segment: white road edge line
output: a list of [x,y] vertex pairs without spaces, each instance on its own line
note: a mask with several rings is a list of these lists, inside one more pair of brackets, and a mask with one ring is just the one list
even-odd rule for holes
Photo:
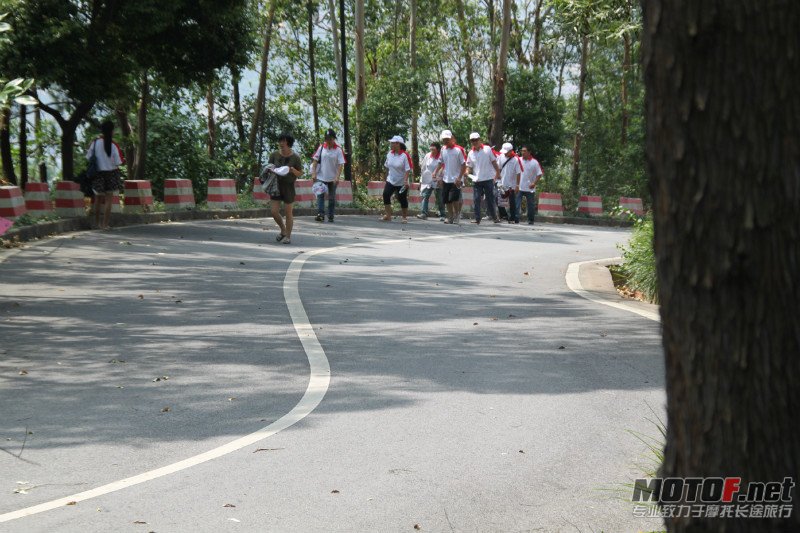
[[306,417],[318,406],[326,394],[330,383],[330,364],[314,332],[300,298],[299,289],[299,277],[306,260],[317,255],[349,248],[405,242],[443,239],[490,234],[495,232],[487,231],[465,234],[362,242],[305,252],[292,260],[285,276],[283,284],[284,296],[294,327],[308,358],[310,369],[309,383],[303,396],[291,411],[262,429],[205,452],[165,466],[116,481],[85,491],[0,515],[0,523],[7,522],[62,507],[72,502],[80,502],[114,492],[178,472],[220,457],[254,444],[292,426]]
[[618,262],[623,259],[619,257],[599,259],[594,260],[572,263],[568,266],[565,277],[567,285],[573,292],[586,299],[604,305],[634,313],[653,321],[660,322],[660,314],[627,305],[623,302],[616,301],[604,298],[598,295],[585,290],[580,281],[579,274],[581,265],[610,261]]

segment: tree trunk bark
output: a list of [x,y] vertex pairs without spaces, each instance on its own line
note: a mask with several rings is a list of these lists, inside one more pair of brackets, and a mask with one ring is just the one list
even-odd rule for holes
[[137,141],[138,147],[136,152],[135,163],[134,167],[136,180],[145,180],[145,171],[147,151],[147,114],[149,102],[149,83],[148,74],[145,72],[142,79],[141,96],[137,112]]
[[128,116],[127,109],[117,109],[116,112],[117,119],[121,130],[123,150],[125,154],[127,175],[131,179],[133,179],[135,175],[135,168],[136,148],[132,140],[132,128]]
[[215,108],[215,99],[212,85],[209,85],[206,92],[207,114],[207,129],[208,133],[207,146],[207,151],[210,159],[215,159],[216,135]]
[[494,93],[491,114],[489,133],[489,138],[492,145],[496,147],[501,146],[503,139],[503,131],[505,92],[510,35],[511,21],[511,0],[503,0],[503,22],[499,55],[497,66],[494,78]]
[[312,108],[314,128],[314,137],[316,138],[320,131],[318,107],[317,94],[315,63],[315,50],[313,30],[313,19],[316,12],[316,7],[313,2],[313,0],[309,0],[307,4],[308,12],[308,51],[310,71]]
[[241,107],[241,100],[239,84],[240,84],[241,74],[238,68],[231,68],[232,80],[232,90],[234,109],[234,119],[237,133],[237,137],[240,147],[245,147],[247,139],[246,138]]
[[466,63],[465,70],[467,79],[466,106],[471,109],[477,104],[477,94],[476,90],[472,56],[468,29],[465,15],[464,0],[456,0],[456,5],[458,22],[462,43]]
[[268,64],[272,31],[276,6],[276,0],[271,0],[267,18],[267,26],[265,29],[262,51],[260,76],[255,106],[248,143],[249,150],[253,158],[256,159],[255,150],[256,138],[261,126],[262,116],[266,92],[266,76]]
[[24,105],[20,105],[19,108],[20,121],[19,126],[19,144],[20,178],[20,186],[23,190],[29,179],[28,164],[27,133],[27,107]]
[[449,127],[448,99],[447,92],[446,82],[443,69],[441,62],[437,61],[436,65],[438,77],[438,86],[441,103],[442,120],[444,127]]
[[[740,477],[742,490],[751,482],[779,482],[800,472],[800,389],[796,382],[800,369],[800,313],[795,312],[800,295],[800,124],[800,94],[797,90],[800,56],[797,52],[800,4],[792,1],[716,0],[699,5],[683,0],[643,1],[643,65],[645,69],[648,173],[653,202],[655,245],[665,357],[667,405],[667,436],[661,477]],[[666,518],[668,532],[800,532],[800,515],[795,507],[790,519],[734,519]],[[731,72],[746,73],[744,82],[731,82]],[[789,496],[797,502],[796,485]],[[733,500],[737,511],[746,506]]]
[[[334,0],[328,0],[328,6],[330,14],[331,24],[331,30],[335,64],[336,68],[338,94],[342,95],[342,64],[340,50],[338,45],[339,41],[339,33],[335,5]],[[344,102],[342,105],[346,105]]]
[[621,86],[621,111],[622,115],[621,120],[621,143],[623,147],[627,144],[629,118],[628,105],[628,75],[631,65],[631,36],[626,32],[623,36],[623,60]]
[[356,88],[356,98],[355,102],[357,113],[365,102],[366,94],[365,57],[364,31],[365,33],[365,11],[364,0],[355,0],[355,66]]
[[45,161],[44,144],[41,140],[41,110],[37,104],[35,109],[34,120],[34,126],[37,143],[36,150],[38,165],[39,182],[46,183],[48,179],[47,166]]
[[66,119],[61,115],[59,111],[43,103],[39,100],[39,108],[52,116],[62,130],[61,141],[62,179],[72,181],[74,178],[74,150],[75,132],[77,128],[94,106],[94,102],[81,102],[76,105],[74,110],[70,116]]
[[587,63],[589,51],[589,35],[584,33],[581,37],[581,49],[580,66],[579,85],[577,97],[576,130],[574,142],[572,171],[571,182],[571,192],[573,197],[577,197],[579,191],[580,171],[580,160],[581,146],[583,135],[583,123],[584,101],[587,72]]
[[538,67],[542,65],[541,42],[541,35],[543,27],[542,12],[542,5],[545,0],[537,0],[536,4],[535,13],[533,45],[533,63],[534,67]]
[[[409,47],[412,69],[415,75],[417,70],[417,55],[416,44],[417,22],[417,0],[409,0],[410,4],[409,35]],[[412,112],[411,139],[412,150],[413,172],[416,176],[420,176],[419,159],[418,118],[418,113],[416,107]]]
[[7,106],[0,115],[0,157],[2,160],[2,168],[4,179],[17,186],[18,182],[13,162],[11,147],[10,136],[11,108]]

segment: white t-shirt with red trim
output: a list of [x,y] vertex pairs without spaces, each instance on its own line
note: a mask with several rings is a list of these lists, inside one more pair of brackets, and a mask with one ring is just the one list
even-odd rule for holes
[[425,155],[421,164],[421,190],[424,190],[432,186],[434,182],[433,175],[440,166],[442,165],[441,154],[434,157],[431,152],[430,152]]
[[471,169],[476,177],[475,181],[478,182],[489,180],[494,178],[496,173],[492,162],[498,160],[491,147],[486,145],[481,145],[480,149],[470,149],[467,160],[467,167]]
[[311,158],[317,162],[317,177],[318,181],[331,182],[335,180],[339,172],[339,165],[344,165],[346,161],[342,147],[335,143],[329,147],[326,143],[322,143]]
[[385,163],[385,166],[388,170],[387,181],[393,185],[398,186],[402,186],[405,182],[406,173],[410,171],[413,167],[410,156],[407,152],[403,151],[396,152],[390,151],[387,155]]
[[451,148],[443,146],[441,150],[441,159],[444,165],[443,180],[446,183],[454,183],[461,175],[461,170],[462,166],[466,161],[466,153],[463,147],[456,144]]
[[535,192],[535,188],[531,189],[531,185],[538,176],[542,176],[543,174],[540,164],[535,158],[526,159],[522,157],[522,165],[523,169],[520,181],[520,192]]
[[501,183],[504,188],[515,188],[517,184],[517,177],[523,170],[521,158],[515,155],[508,157],[508,155],[501,155],[498,159],[498,164],[501,168]]

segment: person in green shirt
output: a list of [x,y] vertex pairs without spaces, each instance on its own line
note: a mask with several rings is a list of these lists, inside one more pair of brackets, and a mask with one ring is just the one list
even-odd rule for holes
[[[272,153],[269,158],[269,163],[277,167],[288,167],[288,173],[284,176],[278,176],[279,195],[271,195],[271,215],[280,228],[280,232],[276,240],[284,244],[290,244],[293,225],[293,204],[296,196],[295,187],[295,181],[303,174],[301,158],[292,149],[295,140],[290,134],[284,133],[278,139],[279,149]],[[283,201],[285,208],[285,222],[280,213],[280,205]]]

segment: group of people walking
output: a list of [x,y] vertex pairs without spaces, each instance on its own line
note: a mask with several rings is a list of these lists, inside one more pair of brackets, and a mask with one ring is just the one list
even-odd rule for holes
[[[469,135],[470,148],[468,152],[457,143],[451,130],[443,130],[440,135],[440,142],[432,142],[421,163],[420,190],[422,201],[420,219],[428,219],[430,200],[434,195],[439,219],[446,224],[460,224],[463,205],[463,190],[467,177],[472,179],[474,222],[479,225],[483,219],[482,203],[489,221],[500,223],[501,204],[508,204],[507,217],[508,223],[519,224],[522,199],[527,203],[527,224],[534,224],[536,187],[543,174],[541,166],[528,147],[523,146],[518,156],[512,144],[506,141],[498,152],[483,142],[479,133],[474,132]],[[335,218],[336,190],[346,161],[343,149],[337,144],[335,131],[328,129],[324,141],[313,153],[311,170],[318,211],[315,221],[333,223]],[[279,195],[271,195],[272,216],[281,230],[276,240],[286,244],[291,243],[292,220],[292,204],[294,200],[294,182],[302,173],[299,157],[292,150],[294,139],[285,133],[279,140],[279,149],[270,156],[269,163],[275,166],[288,166],[292,169],[284,176],[278,176]],[[409,194],[413,173],[413,163],[402,137],[397,134],[389,140],[390,147],[385,160],[386,175],[383,193],[384,213],[380,220],[389,221],[393,218],[392,198],[396,197],[400,205],[402,223],[408,223]],[[282,218],[279,209],[281,201],[286,205],[286,219]],[[328,200],[326,213],[325,198],[327,194]]]

